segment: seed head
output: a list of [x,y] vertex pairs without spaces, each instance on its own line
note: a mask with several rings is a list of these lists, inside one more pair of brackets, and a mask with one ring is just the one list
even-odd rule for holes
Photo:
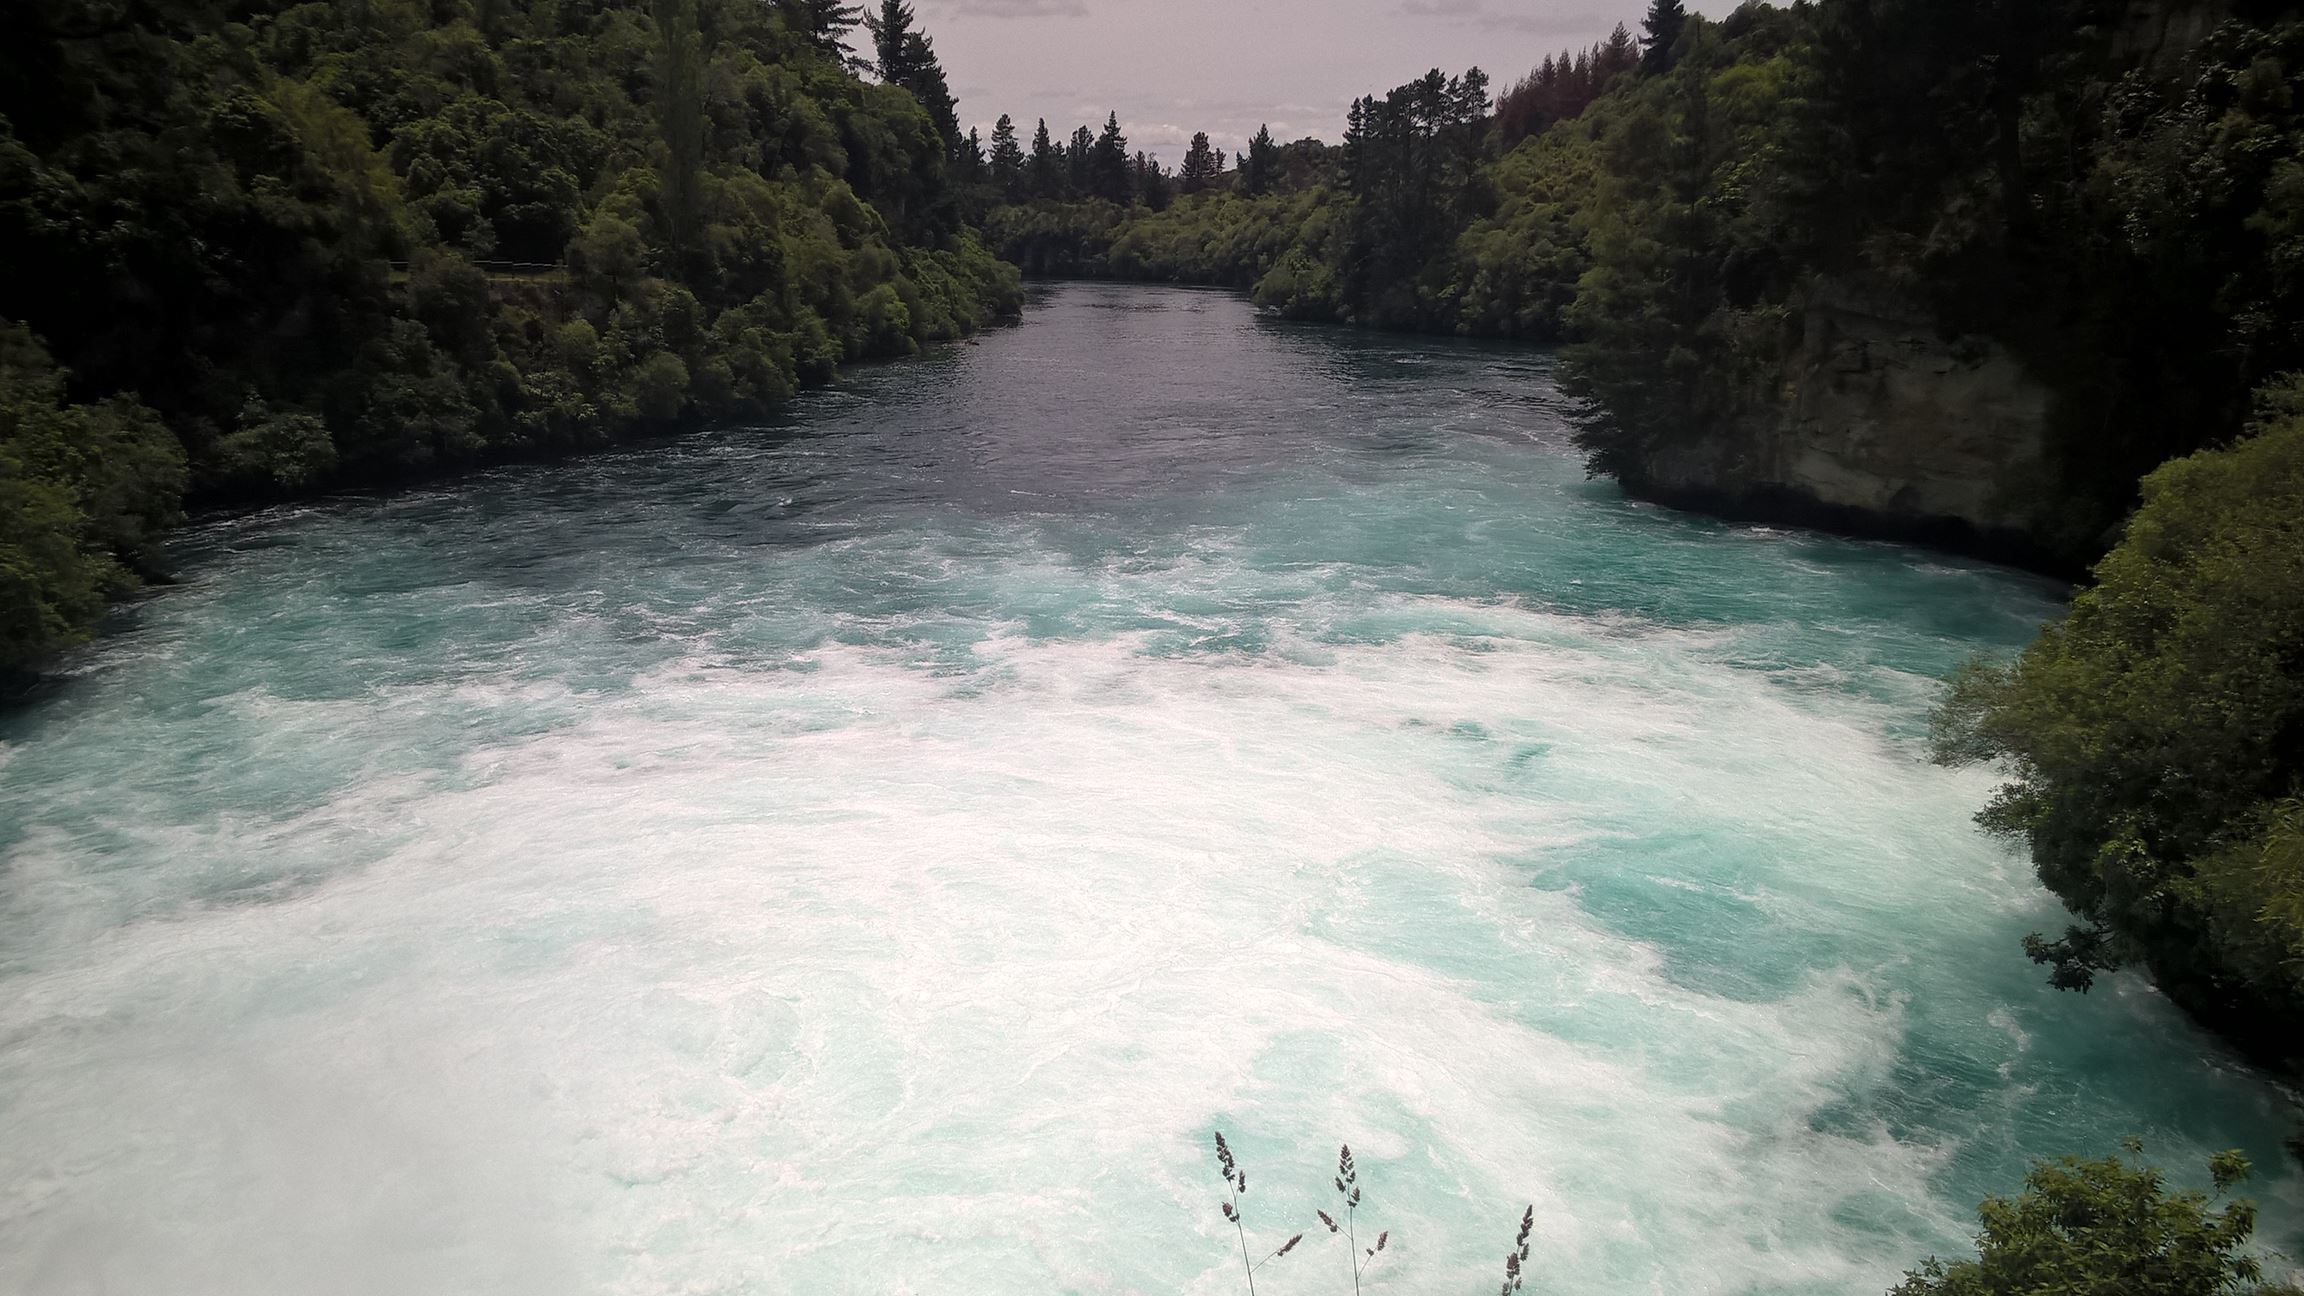
[[1338,1224],[1324,1211],[1316,1211],[1316,1215],[1332,1234],[1340,1231]]

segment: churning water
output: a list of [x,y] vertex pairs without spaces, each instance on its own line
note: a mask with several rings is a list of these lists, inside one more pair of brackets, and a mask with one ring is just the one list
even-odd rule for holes
[[[1274,325],[1225,295],[1066,286],[1016,328],[805,400],[777,424],[202,527],[182,546],[187,583],[147,602],[60,687],[0,726],[0,1290],[35,1294],[1224,1293],[1243,1287],[1208,1140],[1223,1128],[1249,1173],[1248,1225],[1266,1249],[1313,1222],[1342,1140],[1359,1156],[1365,1232],[1391,1230],[1370,1291],[1491,1291],[1523,1205],[1536,1207],[1535,1285],[1549,1294],[1878,1292],[1926,1254],[1962,1246],[1974,1203],[2040,1155],[2108,1152],[2129,1133],[2190,1180],[2208,1149],[2253,1151],[2272,1244],[2291,1246],[2304,1216],[2274,1096],[2133,980],[2081,997],[2048,992],[2016,942],[2060,918],[2021,862],[1969,826],[1992,780],[1925,764],[1922,720],[1942,676],[1973,651],[2018,646],[2056,606],[2041,583],[1900,548],[1734,528],[1632,505],[1582,476],[1544,356]],[[1323,1230],[1257,1276],[1263,1296],[1350,1290],[1344,1248]]]

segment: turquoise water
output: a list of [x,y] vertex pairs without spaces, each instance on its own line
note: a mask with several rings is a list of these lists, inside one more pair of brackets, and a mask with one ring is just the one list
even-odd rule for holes
[[[1341,1140],[1360,1161],[1364,1231],[1391,1230],[1369,1291],[1492,1291],[1522,1206],[1536,1206],[1535,1286],[1556,1293],[1876,1293],[1928,1253],[1962,1246],[1974,1203],[2040,1155],[2103,1152],[2131,1133],[2187,1177],[2210,1148],[2250,1149],[2273,1243],[2304,1236],[2304,1189],[2281,1162],[2277,1097],[2129,979],[2082,998],[2046,991],[2016,942],[2059,918],[2020,860],[1970,827],[1992,778],[1926,765],[1921,730],[1939,678],[1974,651],[2019,646],[2057,604],[2044,583],[1903,548],[1730,527],[1631,504],[1582,474],[1543,355],[1281,326],[1223,295],[1085,285],[1044,293],[1023,325],[806,399],[777,424],[203,526],[181,545],[187,583],[141,603],[64,685],[0,723],[0,1291],[40,1293],[1220,1293],[1242,1289],[1208,1138],[1223,1128],[1249,1173],[1248,1224],[1269,1246],[1313,1222]],[[1345,1252],[1322,1231],[1256,1277],[1264,1296],[1346,1290]]]

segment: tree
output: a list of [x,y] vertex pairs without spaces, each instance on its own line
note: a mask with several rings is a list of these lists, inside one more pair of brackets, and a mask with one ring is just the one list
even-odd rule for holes
[[678,252],[693,250],[699,229],[705,126],[703,81],[706,60],[697,21],[696,0],[651,0],[659,38],[657,69],[658,93],[657,117],[665,148],[661,200],[669,242]]
[[987,178],[988,162],[980,131],[972,127],[956,154],[957,178],[965,185],[981,185]]
[[1187,151],[1179,176],[1179,186],[1185,194],[1204,192],[1211,184],[1222,167],[1206,132],[1196,132]]
[[1477,208],[1488,102],[1486,76],[1476,67],[1455,78],[1434,69],[1416,81],[1395,88],[1383,99],[1365,98],[1356,104],[1349,120],[1343,150],[1342,182],[1356,199],[1349,209],[1349,228],[1339,265],[1346,307],[1356,318],[1395,327],[1432,327],[1441,324],[1449,250]]
[[1687,15],[1683,0],[1652,0],[1643,22],[1643,49],[1640,67],[1645,74],[1656,75],[1668,71],[1674,63],[1674,50],[1687,20]]
[[[2210,1210],[2207,1196],[2197,1191],[2168,1191],[2158,1171],[2115,1157],[2093,1160],[2070,1158],[2034,1165],[2017,1199],[1989,1198],[1979,1209],[1978,1257],[1948,1265],[1934,1258],[1908,1275],[1890,1296],[2218,1296],[2259,1280],[2260,1264],[2240,1251],[2255,1228],[2254,1204],[2240,1199]],[[2238,1152],[2225,1152],[2210,1160],[2210,1171],[2218,1196],[2246,1177],[2249,1164]],[[2131,1155],[2142,1149],[2130,1140]]]
[[908,0],[883,0],[879,12],[866,20],[873,36],[878,71],[883,81],[910,91],[928,113],[946,147],[947,156],[956,160],[964,143],[957,115],[957,105],[929,38],[917,28],[915,14]]
[[1025,177],[1025,156],[1020,146],[1012,117],[1003,113],[995,125],[988,158],[989,179],[1004,200],[1016,202],[1022,195]]
[[803,33],[819,54],[845,66],[856,60],[849,43],[850,34],[864,21],[861,8],[844,0],[784,0],[797,30]]
[[2059,941],[2033,937],[2027,947],[2063,987],[2085,990],[2098,970],[2142,961],[2175,1001],[2265,1055],[2292,1061],[2304,1043],[2304,742],[2304,530],[2304,388],[2292,384],[2268,394],[2274,412],[2257,435],[2228,450],[2202,452],[2159,468],[2143,482],[2144,502],[2064,622],[2048,627],[2011,667],[1975,663],[1956,680],[1933,726],[1937,759],[1952,764],[2004,758],[2015,774],[1979,818],[1987,827],[2027,842],[2041,879],[2083,922]]
[[1618,23],[1613,29],[1607,41],[1597,49],[1593,60],[1598,79],[1602,88],[1617,75],[1637,70],[1640,60],[1640,49],[1638,43],[1624,24]]
[[[654,418],[750,416],[849,361],[980,328],[1018,300],[1017,281],[967,229],[947,150],[912,91],[861,83],[836,58],[857,11],[835,0],[633,0],[561,5],[495,0],[287,5],[236,0],[147,0],[93,7],[70,0],[17,0],[0,16],[0,314],[45,340],[51,362],[0,339],[0,673],[32,666],[86,631],[105,599],[156,568],[159,536],[187,500],[232,505],[522,454],[599,445]],[[509,287],[473,255],[567,267]],[[47,400],[38,374],[70,372],[68,399]]]
[[1278,150],[1267,125],[1263,125],[1251,140],[1243,173],[1243,185],[1250,197],[1269,193],[1275,183],[1278,164]]
[[1070,195],[1077,198],[1093,196],[1096,192],[1095,150],[1096,136],[1087,126],[1083,125],[1075,129],[1065,149],[1066,185]]
[[1172,200],[1169,182],[1158,160],[1140,150],[1136,155],[1134,166],[1134,180],[1136,200],[1149,210],[1156,213],[1167,210]]
[[121,592],[157,570],[160,538],[179,518],[186,463],[178,444],[148,408],[122,398],[91,407],[66,403],[66,374],[55,365],[45,347],[21,326],[0,321],[0,677],[34,667],[90,633],[108,595]]
[[1137,188],[1131,168],[1127,140],[1122,132],[1115,113],[1108,114],[1108,121],[1092,147],[1091,160],[1091,190],[1097,197],[1125,206],[1135,201]]
[[1028,178],[1030,194],[1034,199],[1051,200],[1063,197],[1065,178],[1065,165],[1062,152],[1055,146],[1045,117],[1038,120],[1030,157]]

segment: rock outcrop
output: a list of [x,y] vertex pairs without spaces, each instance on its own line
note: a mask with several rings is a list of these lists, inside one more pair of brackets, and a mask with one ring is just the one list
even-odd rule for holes
[[1826,284],[1812,286],[1800,308],[1801,333],[1787,356],[1775,395],[1721,432],[1654,448],[1624,481],[1634,495],[1742,519],[1791,523],[1928,544],[2037,567],[2060,568],[2038,533],[2036,484],[2041,480],[2052,392],[1999,344],[1983,338],[1944,339],[1925,311]]

